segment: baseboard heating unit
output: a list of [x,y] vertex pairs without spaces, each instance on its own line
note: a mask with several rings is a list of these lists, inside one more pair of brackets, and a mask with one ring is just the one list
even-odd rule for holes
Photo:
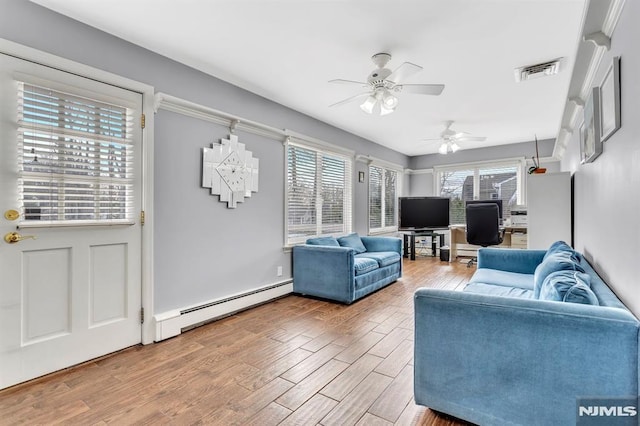
[[292,279],[274,284],[247,292],[211,301],[195,306],[185,308],[181,310],[174,310],[154,315],[155,325],[155,341],[161,341],[179,335],[184,331],[199,325],[215,320],[292,293],[293,289]]

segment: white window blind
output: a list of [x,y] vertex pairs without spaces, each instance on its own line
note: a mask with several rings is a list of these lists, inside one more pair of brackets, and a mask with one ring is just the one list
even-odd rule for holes
[[352,160],[348,157],[310,147],[289,143],[287,150],[287,223],[286,236],[287,244],[294,244],[303,242],[309,237],[321,235],[342,234],[351,232],[352,214],[352,203],[351,199],[352,185]]
[[369,168],[369,232],[371,233],[397,230],[397,201],[398,171],[387,169],[379,166],[371,165]]
[[38,221],[42,224],[104,224],[133,222],[133,147],[132,134],[133,118],[131,112],[126,108],[26,83],[19,83],[18,95],[19,193],[26,223]]
[[503,219],[510,216],[511,208],[520,203],[522,179],[522,164],[518,160],[504,163],[472,165],[464,167],[437,167],[437,190],[440,196],[449,197],[451,202],[450,220],[452,224],[461,224],[466,222],[465,202],[469,200],[485,200],[498,199],[502,200],[503,210]]

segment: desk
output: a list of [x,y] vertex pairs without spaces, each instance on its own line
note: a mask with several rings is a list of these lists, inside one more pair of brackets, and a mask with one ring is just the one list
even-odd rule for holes
[[[429,230],[400,231],[404,233],[403,237],[404,243],[403,257],[407,258],[410,254],[410,260],[415,260],[415,241],[416,237],[429,236],[431,239],[432,256],[436,257],[436,249],[445,245],[445,234],[436,232],[434,231],[445,231],[448,229],[444,228],[443,229]],[[439,247],[436,246],[436,237],[438,237]]]
[[[477,250],[480,246],[469,244],[466,239],[466,225],[450,225],[450,260],[453,261],[458,256],[471,256],[473,257],[477,255]],[[519,227],[510,226],[502,228],[505,232],[502,244],[493,247],[508,248],[518,248],[520,249],[527,248],[527,227]]]

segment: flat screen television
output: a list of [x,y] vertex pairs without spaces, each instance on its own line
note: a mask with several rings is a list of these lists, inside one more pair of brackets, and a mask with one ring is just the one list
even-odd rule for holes
[[431,229],[438,229],[447,228],[450,224],[450,199],[446,197],[399,197],[399,230],[406,230]]
[[499,218],[502,219],[503,217],[503,209],[502,200],[500,199],[489,199],[487,200],[470,200],[466,201],[465,206],[469,204],[488,203],[494,203],[498,205],[499,214]]

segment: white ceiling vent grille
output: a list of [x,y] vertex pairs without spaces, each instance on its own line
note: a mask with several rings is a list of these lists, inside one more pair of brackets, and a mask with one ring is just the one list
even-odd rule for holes
[[537,64],[520,67],[514,70],[515,74],[515,78],[516,82],[519,82],[536,78],[553,75],[558,73],[560,68],[560,63],[563,58],[558,58],[551,61],[546,62]]

